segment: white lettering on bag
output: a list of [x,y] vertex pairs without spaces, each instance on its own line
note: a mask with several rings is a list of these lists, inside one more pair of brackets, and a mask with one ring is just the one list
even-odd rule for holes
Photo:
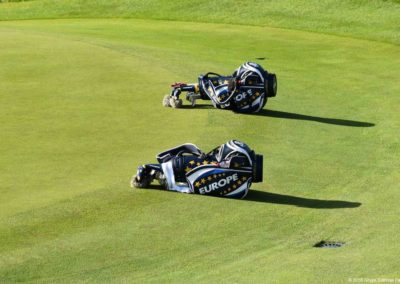
[[237,173],[235,173],[235,174],[219,180],[218,182],[214,182],[206,186],[199,188],[199,192],[200,194],[204,194],[209,193],[218,189],[239,179]]

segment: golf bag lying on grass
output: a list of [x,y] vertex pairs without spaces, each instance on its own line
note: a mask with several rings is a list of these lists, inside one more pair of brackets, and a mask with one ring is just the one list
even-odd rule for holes
[[155,178],[168,190],[188,193],[239,198],[245,197],[250,187],[252,182],[262,182],[263,176],[263,155],[258,155],[245,144],[239,141],[231,140],[206,154],[193,144],[184,144],[163,152],[157,155],[158,164],[146,164],[139,167],[136,174],[131,181],[131,186],[138,188],[147,188]]
[[163,106],[177,108],[182,107],[182,101],[178,96],[183,92],[187,92],[186,98],[194,108],[197,99],[207,100],[211,100],[214,107],[224,109],[229,109],[236,112],[247,113],[259,112],[265,106],[268,97],[272,97],[276,96],[277,90],[277,82],[276,75],[268,72],[262,68],[258,63],[246,62],[239,67],[231,76],[222,76],[216,73],[210,72],[204,75],[200,75],[198,79],[198,83],[191,84],[181,83],[176,83],[171,86],[173,88],[170,94],[165,96],[163,100]]

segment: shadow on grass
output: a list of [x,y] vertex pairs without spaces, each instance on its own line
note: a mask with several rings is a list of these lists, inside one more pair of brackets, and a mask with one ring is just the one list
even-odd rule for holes
[[312,199],[306,198],[287,195],[284,195],[255,190],[249,190],[248,195],[242,200],[247,201],[278,204],[287,205],[291,205],[299,207],[319,209],[326,209],[349,208],[355,208],[361,206],[361,203],[357,202],[353,202],[337,200],[328,200]]
[[289,119],[304,120],[313,121],[323,123],[338,125],[344,126],[359,127],[372,127],[376,125],[374,123],[357,121],[340,119],[334,118],[328,118],[313,116],[294,113],[279,111],[274,110],[262,109],[259,113],[253,114],[255,115],[272,117]]
[[152,184],[148,185],[145,189],[145,190],[147,189],[158,190],[162,191],[166,191],[166,189],[162,186],[158,184]]
[[[376,125],[374,123],[358,121],[341,119],[335,118],[329,118],[300,114],[281,111],[265,109],[263,109],[257,113],[248,114],[250,115],[254,115],[271,117],[289,119],[302,120],[313,121],[321,123],[331,124],[335,125],[355,127],[372,127]],[[213,109],[214,107],[212,105],[203,104],[193,107],[190,105],[183,105],[179,108],[184,109]]]
[[[361,203],[357,202],[344,201],[338,200],[328,200],[312,199],[306,198],[287,195],[284,195],[256,190],[252,190],[250,189],[246,197],[241,201],[248,202],[253,202],[268,203],[277,204],[288,205],[307,208],[322,209],[354,208],[361,206]],[[165,191],[165,188],[159,185],[150,185],[146,188],[148,189]],[[222,197],[208,196],[204,196],[207,197],[220,198]],[[178,192],[172,191],[170,191],[176,193]]]
[[215,108],[211,105],[203,104],[198,104],[197,106],[197,104],[193,107],[190,105],[183,105],[179,108],[182,109],[197,109],[195,108],[200,109],[211,109]]

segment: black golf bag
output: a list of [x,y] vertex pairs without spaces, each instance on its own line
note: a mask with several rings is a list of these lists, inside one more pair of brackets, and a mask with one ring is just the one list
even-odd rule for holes
[[272,97],[276,96],[277,90],[277,82],[276,75],[268,72],[262,68],[258,63],[246,62],[239,67],[231,76],[223,76],[216,73],[210,72],[204,75],[200,75],[197,84],[176,83],[172,85],[172,90],[170,94],[165,96],[163,100],[163,106],[178,108],[182,106],[182,101],[179,97],[182,92],[187,92],[186,98],[194,108],[197,99],[207,100],[211,100],[214,107],[224,109],[229,109],[236,112],[247,113],[259,112],[265,106],[268,97]]
[[192,144],[184,144],[163,152],[157,155],[158,164],[148,164],[138,167],[136,175],[131,179],[131,187],[142,188],[148,187],[153,180],[157,179],[161,185],[165,186],[169,190],[182,192],[225,197],[240,198],[245,197],[250,187],[252,182],[262,182],[263,176],[263,155],[258,155],[245,144],[239,141],[231,140],[208,153],[204,153],[196,146]]

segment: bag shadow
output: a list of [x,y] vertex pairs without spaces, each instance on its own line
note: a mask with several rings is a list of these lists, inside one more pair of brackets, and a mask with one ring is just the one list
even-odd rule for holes
[[342,126],[359,127],[372,127],[376,125],[374,123],[358,121],[341,119],[333,118],[329,118],[314,116],[300,114],[281,111],[265,109],[263,109],[259,112],[252,115],[265,116],[279,118],[291,119],[302,120],[313,121],[322,123],[338,125]]
[[313,199],[288,195],[284,195],[275,193],[271,193],[257,190],[249,190],[248,194],[243,200],[245,201],[267,203],[289,205],[306,208],[323,209],[353,208],[361,206],[361,202],[355,202],[339,200],[329,200]]

